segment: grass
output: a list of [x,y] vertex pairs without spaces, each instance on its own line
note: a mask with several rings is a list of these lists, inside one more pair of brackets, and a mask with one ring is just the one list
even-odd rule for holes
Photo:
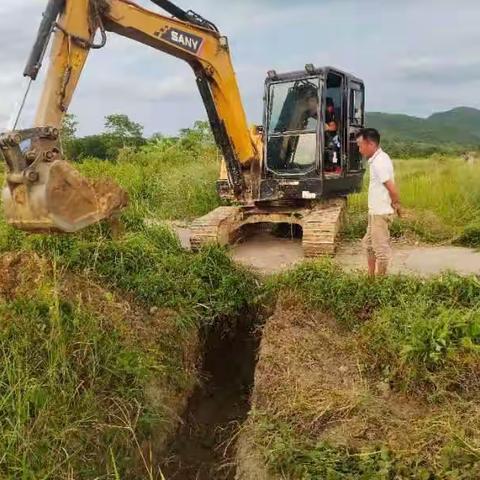
[[447,274],[427,280],[402,276],[394,276],[373,281],[363,275],[343,272],[332,263],[311,262],[269,280],[266,286],[266,297],[278,299],[277,309],[265,328],[261,358],[257,371],[253,411],[247,431],[271,471],[282,478],[301,479],[465,479],[477,479],[480,469],[480,412],[477,407],[480,396],[480,293],[478,277],[463,277]]
[[478,277],[462,277],[452,274],[446,274],[427,280],[404,276],[391,276],[374,282],[362,274],[341,272],[333,263],[313,263],[304,265],[271,281],[266,287],[269,292],[285,291],[299,295],[303,304],[313,310],[320,311],[333,315],[339,325],[349,331],[359,332],[362,347],[368,358],[369,367],[384,376],[386,380],[394,382],[397,389],[418,395],[433,392],[436,396],[448,392],[451,387],[464,392],[479,387],[477,375],[470,370],[480,358],[480,283]]
[[[447,443],[438,451],[433,466],[423,459],[421,452],[415,451],[416,455],[409,456],[409,452],[393,452],[379,446],[372,445],[369,449],[359,451],[340,445],[334,446],[330,443],[300,435],[292,430],[288,424],[268,421],[256,416],[257,426],[256,434],[262,437],[269,445],[266,457],[269,465],[275,465],[272,478],[307,480],[321,479],[336,480],[388,480],[392,479],[405,480],[476,480],[480,468],[476,441],[472,444],[467,442],[462,436]],[[445,433],[439,429],[445,424],[431,424],[432,431],[428,441],[433,443]],[[437,427],[437,438],[433,431]],[[460,433],[462,427],[456,426]]]
[[130,433],[124,428],[137,418],[152,427],[161,420],[160,411],[151,416],[142,406],[147,379],[156,368],[158,363],[143,349],[128,344],[115,329],[108,331],[99,319],[90,314],[76,310],[76,305],[59,299],[56,309],[52,309],[52,299],[34,296],[29,300],[22,298],[1,307],[0,313],[2,320],[0,334],[2,365],[0,376],[2,388],[2,402],[1,417],[2,433],[0,440],[2,455],[0,469],[7,478],[67,478],[68,472],[81,478],[92,478],[105,468],[108,473],[109,465],[102,465],[105,444],[120,457],[132,455]]
[[[85,276],[73,275],[31,253],[22,252],[3,257],[0,303],[0,351],[2,362],[0,373],[1,430],[0,441],[0,470],[2,478],[48,479],[83,478],[111,478],[113,466],[107,452],[116,458],[115,468],[124,475],[145,477],[150,466],[141,462],[142,450],[135,445],[140,441],[147,450],[153,432],[166,434],[172,427],[177,391],[194,388],[194,357],[186,361],[185,352],[195,346],[195,334],[180,327],[175,313],[163,310],[153,315],[140,306],[122,299],[120,295],[103,288]],[[151,392],[161,392],[161,402]]]
[[153,218],[157,220],[189,220],[202,215],[217,207],[219,202],[214,185],[219,171],[218,154],[214,148],[206,147],[199,152],[182,149],[175,145],[167,147],[148,145],[137,152],[126,149],[122,151],[116,163],[94,159],[86,159],[79,166],[80,171],[87,176],[96,178],[103,177],[112,177],[129,193],[130,201],[129,214],[145,218]]
[[[424,159],[397,160],[395,164],[396,176],[400,191],[402,203],[406,211],[405,218],[395,222],[393,233],[396,237],[411,236],[430,243],[453,242],[463,245],[476,247],[480,245],[480,237],[478,221],[480,210],[480,192],[477,187],[480,177],[480,166],[476,165],[467,165],[462,159],[437,156]],[[347,238],[359,238],[366,229],[367,194],[366,187],[362,193],[351,196],[349,210],[349,222],[344,233]]]
[[[218,205],[214,184],[218,169],[217,153],[208,145],[196,149],[161,143],[144,146],[140,152],[124,150],[116,163],[87,159],[78,168],[89,177],[111,176],[130,193],[130,206],[121,216],[126,230],[121,238],[115,238],[107,224],[96,225],[75,236],[25,235],[0,224],[1,279],[0,284],[0,351],[3,361],[0,370],[0,477],[32,479],[163,478],[155,462],[196,380],[195,367],[199,353],[199,331],[206,328],[231,329],[254,309],[260,292],[266,305],[288,291],[310,309],[329,313],[357,344],[367,377],[389,382],[404,395],[417,394],[443,407],[455,394],[469,401],[477,392],[477,358],[480,339],[477,309],[480,298],[478,280],[447,275],[428,282],[402,277],[391,277],[374,283],[361,276],[344,274],[328,264],[309,264],[269,281],[265,289],[259,287],[252,276],[232,263],[223,249],[210,247],[195,255],[182,250],[175,236],[163,226],[149,226],[145,219],[188,220],[203,214]],[[397,168],[404,203],[414,215],[397,226],[398,235],[413,234],[432,241],[457,241],[474,246],[477,238],[476,215],[479,203],[474,187],[480,173],[452,159],[398,161]],[[420,475],[422,465],[409,470],[409,462],[384,448],[365,456],[349,446],[333,446],[298,428],[306,403],[295,404],[287,399],[285,404],[298,406],[293,428],[292,417],[256,412],[269,466],[295,478],[386,478],[403,468]],[[474,450],[454,446],[442,419],[444,455],[457,470],[476,468],[476,443],[455,424],[455,433]],[[356,237],[364,227],[365,192],[351,199],[348,235]],[[460,423],[460,417],[454,412],[450,421]],[[472,420],[477,418],[468,402]]]
[[232,263],[221,248],[210,247],[197,254],[185,252],[174,235],[163,226],[147,226],[143,218],[186,219],[201,215],[217,205],[214,182],[219,164],[210,148],[191,151],[184,149],[166,150],[161,146],[149,145],[140,152],[124,151],[116,163],[88,159],[78,166],[81,171],[90,177],[113,176],[129,193],[132,202],[122,216],[125,229],[123,237],[114,239],[107,223],[94,226],[77,235],[67,236],[26,235],[0,224],[0,271],[0,353],[3,359],[0,374],[0,474],[1,478],[46,479],[163,478],[157,464],[163,446],[176,424],[188,397],[197,380],[195,370],[200,354],[200,331],[212,328],[226,332],[245,318],[253,307],[257,287],[252,277]]

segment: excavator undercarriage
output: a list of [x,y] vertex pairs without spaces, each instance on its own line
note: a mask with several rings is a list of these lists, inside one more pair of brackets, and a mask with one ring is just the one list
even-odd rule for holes
[[342,223],[346,205],[346,198],[339,198],[318,202],[313,202],[303,207],[285,205],[276,207],[271,206],[262,208],[257,206],[250,207],[221,206],[206,215],[195,220],[190,226],[191,230],[190,244],[193,250],[197,250],[208,244],[230,245],[241,239],[243,227],[254,224],[283,224],[298,225],[302,230],[302,244],[305,257],[315,257],[335,254],[337,244],[337,239]]

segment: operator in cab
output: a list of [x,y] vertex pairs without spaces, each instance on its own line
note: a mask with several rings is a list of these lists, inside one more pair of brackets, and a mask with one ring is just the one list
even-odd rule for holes
[[341,155],[341,146],[338,134],[338,124],[335,113],[335,106],[331,97],[326,97],[325,127],[325,171],[338,174],[341,173],[341,163],[340,159]]
[[335,107],[332,98],[328,97],[327,96],[326,103],[325,129],[326,132],[332,132],[336,133],[338,129],[335,113]]

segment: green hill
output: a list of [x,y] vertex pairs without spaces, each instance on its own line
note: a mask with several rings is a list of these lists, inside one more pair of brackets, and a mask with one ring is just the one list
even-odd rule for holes
[[422,118],[400,114],[391,114],[375,112],[367,112],[367,125],[376,128],[390,141],[395,141],[442,145],[449,145],[476,146],[480,145],[480,110],[468,107],[459,107],[448,111],[436,113],[427,118]]

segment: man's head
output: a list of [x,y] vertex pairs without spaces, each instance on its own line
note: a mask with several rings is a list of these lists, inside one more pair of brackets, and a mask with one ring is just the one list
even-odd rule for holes
[[371,158],[375,153],[378,149],[380,144],[380,135],[377,129],[370,128],[366,128],[361,130],[357,137],[357,144],[359,148],[361,155],[367,158]]
[[326,108],[327,112],[332,113],[334,113],[335,110],[334,105],[333,99],[331,97],[327,97],[326,100]]

